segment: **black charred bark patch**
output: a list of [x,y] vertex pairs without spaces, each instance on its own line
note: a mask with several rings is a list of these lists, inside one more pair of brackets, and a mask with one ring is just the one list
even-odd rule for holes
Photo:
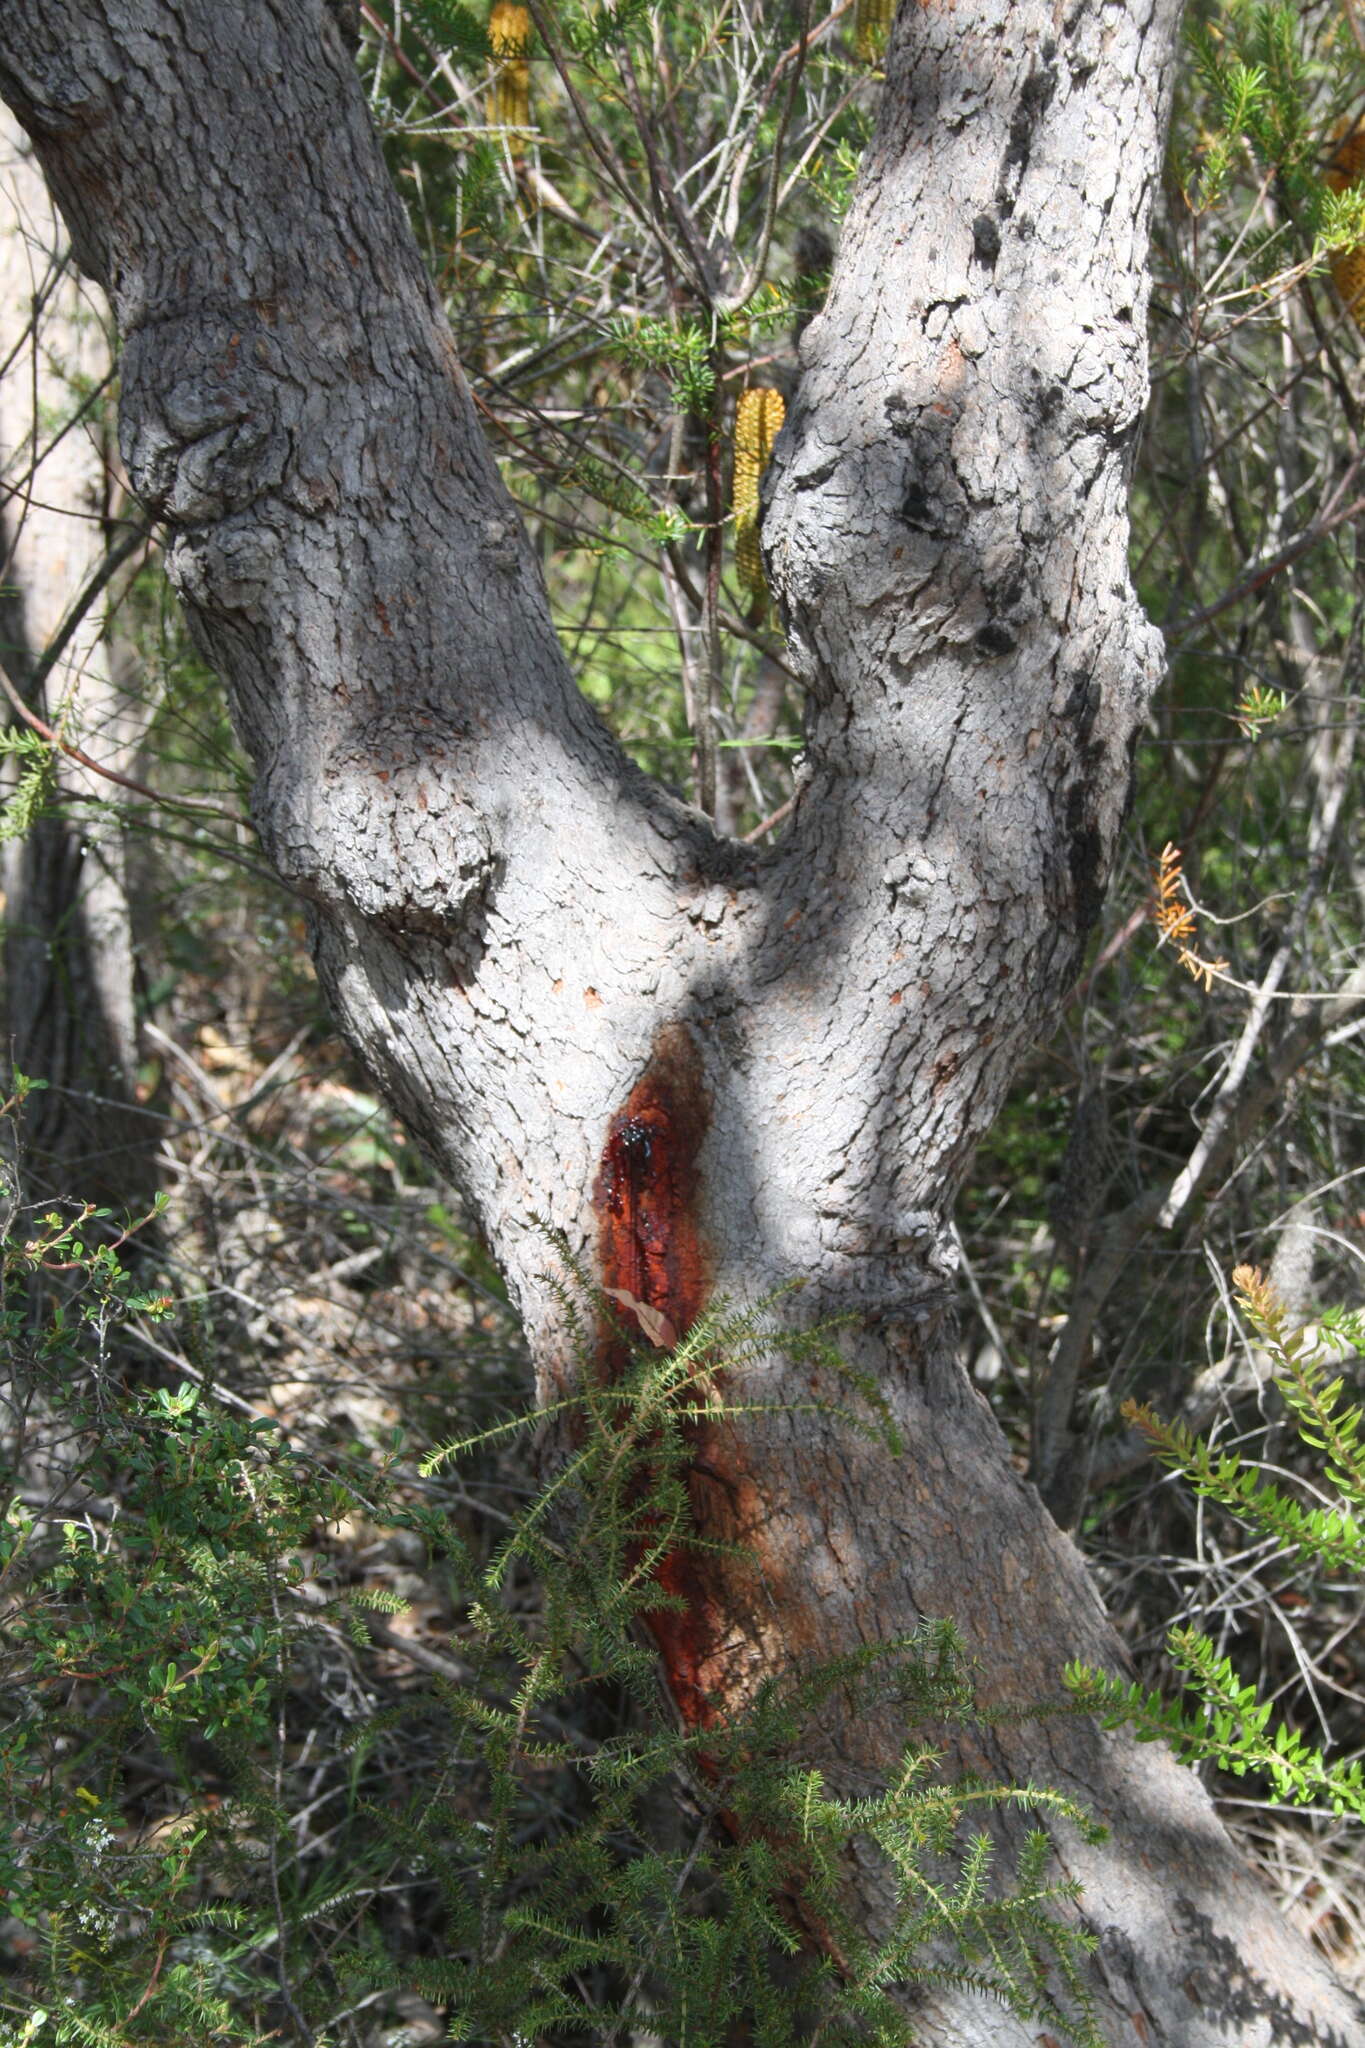
[[999,213],[1006,219],[1012,214],[1019,185],[1029,165],[1034,138],[1056,91],[1055,45],[1050,39],[1040,50],[1040,61],[1034,65],[1025,81],[1011,120],[1006,148],[1002,161],[996,196]]
[[1067,799],[1065,822],[1067,857],[1072,887],[1078,935],[1083,938],[1097,920],[1104,901],[1106,876],[1103,843],[1092,814],[1086,784],[1079,782],[1072,786]]
[[990,214],[978,214],[973,223],[973,249],[976,260],[988,269],[993,269],[998,259],[1001,246],[1001,237],[998,223]]
[[1017,644],[1016,636],[1002,620],[992,618],[976,632],[973,644],[982,655],[994,659],[1001,658],[1013,652]]

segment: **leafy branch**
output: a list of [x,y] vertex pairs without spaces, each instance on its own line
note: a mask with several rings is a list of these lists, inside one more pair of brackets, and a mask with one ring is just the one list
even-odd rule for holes
[[[1365,1313],[1330,1309],[1314,1324],[1295,1328],[1272,1285],[1257,1268],[1242,1265],[1232,1274],[1238,1305],[1269,1357],[1274,1382],[1299,1441],[1321,1461],[1323,1479],[1339,1496],[1331,1507],[1310,1507],[1245,1463],[1235,1451],[1219,1455],[1209,1442],[1136,1402],[1125,1403],[1123,1416],[1147,1438],[1160,1462],[1183,1475],[1197,1496],[1220,1505],[1248,1527],[1327,1569],[1365,1574],[1365,1450],[1365,1407],[1347,1398],[1344,1364],[1365,1349]],[[1168,1633],[1167,1649],[1193,1697],[1188,1704],[1080,1664],[1068,1665],[1063,1680],[1076,1708],[1096,1714],[1106,1727],[1131,1726],[1140,1741],[1166,1740],[1184,1762],[1212,1761],[1238,1777],[1256,1773],[1267,1780],[1272,1801],[1324,1805],[1365,1821],[1365,1763],[1358,1759],[1332,1761],[1283,1720],[1272,1728],[1272,1702],[1259,1700],[1255,1685],[1241,1683],[1232,1661],[1196,1628],[1178,1627]]]

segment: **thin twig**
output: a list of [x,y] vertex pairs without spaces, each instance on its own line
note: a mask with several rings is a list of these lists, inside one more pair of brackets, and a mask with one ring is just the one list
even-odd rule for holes
[[150,536],[150,526],[135,523],[128,534],[108,550],[74,598],[33,669],[29,681],[30,695],[38,701],[47,677],[57,663],[97,597],[121,566]]
[[141,1996],[125,2016],[124,2025],[128,2027],[148,2003],[155,1993],[170,1944],[170,1935],[161,1938],[150,1978]]
[[[1359,496],[1346,505],[1324,515],[1267,562],[1257,565],[1218,598],[1197,612],[1189,615],[1168,630],[1168,642],[1178,647],[1206,624],[1234,604],[1251,595],[1340,527],[1365,513],[1365,496]],[[1353,480],[1361,465],[1360,457],[1348,467],[1343,484]]]
[[572,78],[567,61],[553,33],[547,12],[540,0],[526,0],[534,23],[561,80],[583,137],[631,214],[680,269],[690,269],[689,265],[664,231],[662,223],[640,204],[631,181],[620,162],[601,137],[600,128],[585,105]]
[[793,810],[797,798],[793,797],[789,798],[756,826],[741,836],[743,843],[750,844],[754,843],[785,820]]
[[168,796],[98,762],[40,718],[26,704],[4,666],[0,662],[0,689],[20,719],[53,748],[88,771],[161,807],[182,809],[196,814],[217,816],[239,826],[243,821],[239,813],[229,811],[204,799]]
[[750,302],[764,280],[780,196],[782,154],[808,52],[810,0],[803,0],[800,31],[797,42],[797,52],[774,141],[772,163],[757,254],[737,292],[717,300],[717,309],[724,317],[738,313]]
[[1344,775],[1330,796],[1319,829],[1307,879],[1296,904],[1285,935],[1254,994],[1248,1016],[1201,1135],[1185,1167],[1173,1183],[1157,1220],[1167,1229],[1176,1222],[1198,1188],[1234,1114],[1255,1049],[1269,1017],[1272,1002],[1289,967],[1309,911],[1321,887],[1349,783]]

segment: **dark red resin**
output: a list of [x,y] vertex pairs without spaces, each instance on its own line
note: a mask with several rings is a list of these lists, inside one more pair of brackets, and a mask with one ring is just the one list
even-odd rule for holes
[[[670,1025],[658,1033],[647,1068],[610,1124],[595,1192],[599,1220],[598,1265],[603,1289],[619,1289],[667,1317],[678,1337],[684,1336],[705,1306],[709,1290],[709,1264],[699,1224],[700,1191],[699,1153],[709,1125],[709,1108],[696,1045],[686,1026]],[[660,1609],[646,1616],[680,1714],[689,1726],[709,1726],[718,1718],[707,1685],[707,1655],[716,1641],[718,1617],[696,1554],[681,1546],[666,1555],[655,1572],[660,1589],[685,1601],[684,1609]],[[604,1326],[600,1346],[603,1376],[608,1379],[621,1370],[626,1352],[616,1329]],[[698,1520],[716,1496],[693,1475],[690,1487]],[[698,1429],[694,1437],[700,1453],[705,1432]]]

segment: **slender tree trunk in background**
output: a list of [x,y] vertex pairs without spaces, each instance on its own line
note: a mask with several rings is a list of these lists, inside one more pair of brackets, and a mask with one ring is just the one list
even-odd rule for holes
[[[698,1447],[692,1494],[704,1531],[744,1540],[755,1563],[693,1573],[688,1615],[660,1620],[658,1644],[679,1711],[694,1722],[743,1703],[766,1674],[905,1631],[922,1614],[957,1617],[997,1704],[1054,1697],[1064,1660],[1121,1658],[1077,1554],[1012,1468],[992,1418],[955,1363],[950,1209],[972,1149],[1072,975],[1101,897],[1127,794],[1129,752],[1160,662],[1126,577],[1128,456],[1145,401],[1145,246],[1176,24],[1173,6],[1079,4],[1065,20],[1037,0],[901,9],[880,120],[776,460],[764,525],[770,577],[810,699],[810,770],[787,833],[770,854],[741,847],[643,778],[581,700],[554,635],[534,558],[482,440],[440,311],[384,172],[342,41],[317,0],[12,0],[0,24],[0,86],[36,140],[83,265],[109,287],[124,343],[122,445],[133,484],[169,525],[169,568],[258,766],[256,814],[271,859],[312,904],[316,965],[345,1031],[440,1166],[460,1181],[515,1286],[547,1391],[571,1365],[534,1212],[556,1221],[601,1276],[686,1323],[716,1293],[752,1298],[802,1276],[802,1316],[846,1315],[850,1356],[878,1379],[907,1446],[899,1457],[818,1412],[712,1427]],[[1188,2047],[1359,2039],[1360,2012],[1249,1880],[1196,1780],[1160,1753],[1064,1719],[962,1739],[958,1761],[1085,1798],[1113,1829],[1105,1846],[1057,1842],[1101,1942],[1094,1987],[1111,2039]],[[811,1744],[837,1784],[866,1787],[896,1758],[903,1729],[832,1702]],[[1032,2032],[963,1993],[937,1991],[913,2015],[916,2042],[1022,2048]],[[787,1366],[725,1392],[799,1404],[828,1390]],[[883,1873],[851,1868],[850,1894],[871,1926],[886,1909]]]
[[[0,884],[4,892],[4,1059],[50,1086],[30,1099],[25,1119],[27,1192],[34,1197],[64,1194],[125,1207],[144,1202],[153,1183],[153,1131],[134,1103],[138,1060],[134,992],[134,959],[123,833],[117,820],[84,803],[61,808],[0,848]],[[0,331],[0,522],[0,658],[17,687],[32,698],[33,669],[105,550],[109,486],[98,409],[61,434],[87,395],[107,377],[112,356],[97,294],[61,256],[66,239],[27,137],[7,113],[0,120]],[[73,733],[96,759],[128,773],[141,730],[117,675],[118,655],[102,631],[103,602],[95,604],[38,691],[31,707],[50,722],[71,719]],[[62,791],[104,800],[110,787],[69,761],[60,762]]]

